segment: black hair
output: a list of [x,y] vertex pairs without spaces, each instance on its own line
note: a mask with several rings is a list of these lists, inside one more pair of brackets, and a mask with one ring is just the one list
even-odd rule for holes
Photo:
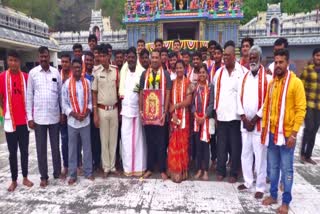
[[120,50],[117,50],[114,52],[114,56],[121,54],[124,55],[124,51]]
[[224,49],[225,49],[230,46],[232,46],[234,49],[236,47],[235,42],[231,40],[227,41],[224,45]]
[[285,56],[288,62],[290,56],[289,53],[288,49],[278,49],[280,50],[276,50],[274,53],[274,57],[277,56]]
[[320,52],[320,48],[315,48],[313,51],[313,56],[314,56],[318,53]]
[[97,42],[97,36],[93,34],[90,34],[88,38],[88,42],[92,41],[90,40],[95,40],[96,44]]
[[20,57],[19,53],[15,50],[9,50],[7,56],[9,57],[13,57],[19,59],[20,59]]
[[186,65],[184,61],[180,59],[176,61],[178,62],[175,63],[175,68],[176,66],[176,65],[180,63],[181,64],[182,64],[185,69]]
[[73,49],[74,52],[76,49],[81,49],[79,50],[83,51],[83,48],[81,44],[77,43],[76,42],[73,46],[72,50]]
[[159,56],[161,56],[161,54],[159,50],[153,49],[151,53],[156,53],[154,52],[159,53]]
[[71,57],[70,54],[66,53],[62,53],[60,58],[62,59],[63,58],[68,58],[69,60],[70,61],[71,61]]
[[[132,46],[131,48],[130,46],[126,52],[126,54],[132,53],[136,56],[137,56],[137,52],[135,47]],[[123,52],[122,51],[122,53],[123,53]],[[118,54],[119,54],[119,53],[118,52]]]
[[41,54],[45,53],[46,52],[50,53],[49,52],[49,51],[48,47],[44,46],[42,46],[38,48],[38,52]]
[[215,46],[215,50],[219,50],[222,54],[223,52],[223,50],[220,44],[218,44]]
[[160,53],[166,52],[167,53],[170,51],[165,47],[163,47],[160,49]]
[[204,63],[202,63],[201,65],[200,63],[199,70],[202,68],[204,68],[206,71],[207,74],[208,70],[208,69],[206,64]]
[[208,43],[208,48],[213,45],[216,47],[219,43],[218,42],[214,40],[210,40]]
[[203,46],[198,50],[201,52],[207,52],[207,47]]
[[98,50],[97,51],[99,52],[100,51],[99,48],[100,50],[100,45],[96,45],[93,50],[94,51]]
[[139,39],[137,42],[137,45],[139,43],[143,43],[145,46],[145,41],[143,39]]
[[89,56],[93,58],[94,60],[94,54],[92,52],[88,51],[87,52],[86,51],[84,55],[87,56]]
[[79,58],[74,58],[72,61],[72,65],[75,63],[80,63],[78,64],[82,65],[82,60]]
[[181,51],[181,55],[183,56],[184,55],[189,55],[190,56],[191,55],[189,51],[184,49],[184,50]]
[[178,57],[176,52],[169,52],[168,57],[169,59],[175,57],[179,58]]
[[196,51],[193,53],[192,58],[195,57],[200,57],[198,58],[202,59],[202,55],[200,51],[196,50],[198,51]]
[[251,48],[254,44],[254,39],[249,37],[246,37],[242,39],[241,44],[241,48],[245,42],[248,42]]
[[156,38],[154,42],[155,45],[158,41],[159,42],[163,45],[163,40],[159,38]]
[[284,49],[285,47],[287,50],[289,43],[288,45],[288,40],[285,38],[281,37],[279,38],[274,42],[274,46],[279,46],[284,45]]
[[144,48],[145,49],[142,49],[139,55],[141,57],[146,54],[148,55],[148,58],[150,54],[148,50]]
[[108,48],[106,49],[111,49],[112,51],[113,48],[111,44],[108,43],[104,45]]
[[109,54],[109,49],[108,51],[109,47],[108,48],[107,44],[104,44],[104,43],[100,45],[99,48],[99,53],[105,54]]
[[179,43],[181,46],[181,44],[180,40],[176,39],[173,41],[173,45],[175,43]]

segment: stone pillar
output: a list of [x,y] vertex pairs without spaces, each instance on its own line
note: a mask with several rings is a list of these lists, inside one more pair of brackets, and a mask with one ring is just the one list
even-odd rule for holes
[[205,40],[205,33],[206,29],[205,22],[204,21],[200,21],[199,24],[199,39],[200,41]]
[[157,38],[163,38],[163,23],[159,22],[158,25],[158,33]]

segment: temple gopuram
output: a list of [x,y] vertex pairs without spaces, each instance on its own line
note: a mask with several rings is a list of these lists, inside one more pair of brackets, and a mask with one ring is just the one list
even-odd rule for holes
[[165,40],[165,44],[170,50],[174,39],[180,39],[182,43],[182,48],[191,49],[196,49],[207,45],[208,40],[214,39],[222,44],[229,40],[238,41],[238,32],[240,21],[243,17],[242,4],[243,0],[128,0],[125,4],[125,15],[122,21],[125,23],[127,32],[128,46],[135,46],[138,39],[143,39],[148,43],[146,48],[153,49],[153,41],[157,38],[161,38]]

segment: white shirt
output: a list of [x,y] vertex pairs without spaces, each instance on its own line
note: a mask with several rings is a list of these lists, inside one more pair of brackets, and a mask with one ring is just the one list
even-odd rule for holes
[[194,72],[194,68],[193,68],[189,77],[189,79],[192,84],[196,84],[198,81],[198,73],[196,73]]
[[50,66],[48,71],[44,71],[40,65],[31,70],[29,74],[28,82],[27,87],[27,113],[28,121],[32,120],[36,123],[42,125],[57,124],[60,120],[61,93],[61,87],[62,83],[59,71],[55,68]]
[[247,71],[244,67],[240,65],[241,67],[237,66],[236,65],[230,76],[228,72],[228,71],[225,66],[224,66],[217,70],[217,74],[216,72],[214,79],[215,93],[215,105],[213,106],[216,106],[217,98],[217,83],[221,72],[223,72],[222,74],[220,88],[220,92],[218,108],[216,111],[218,121],[223,121],[227,122],[235,120],[240,120],[240,117],[237,112],[237,99],[238,85],[240,81],[244,74],[244,71]]
[[[73,110],[70,100],[69,86],[70,82],[70,78],[63,84],[62,91],[62,103],[63,113],[64,111],[68,118],[67,124],[72,127],[76,129],[85,127],[89,125],[90,123],[90,114],[82,121],[77,120],[73,117],[69,115]],[[79,104],[79,107],[81,112],[83,111],[84,101],[84,93],[82,83],[80,80],[76,82],[76,97]],[[87,107],[92,113],[92,104],[91,89],[90,91],[91,86],[90,81],[87,79],[84,80],[87,81],[88,85],[88,101]]]
[[171,71],[170,76],[171,81],[174,81],[175,80],[177,76],[176,72],[172,72]]
[[[262,104],[260,109],[258,109],[259,97],[259,91],[258,87],[259,83],[259,74],[260,70],[254,77],[251,71],[249,71],[244,85],[243,98],[243,103],[241,103],[241,93],[244,76],[241,79],[239,83],[238,94],[238,101],[237,106],[238,110],[237,111],[239,115],[245,114],[248,120],[254,119],[255,115],[256,115],[262,118],[263,110],[263,104]],[[247,130],[243,128],[243,124],[241,121],[241,130],[242,132],[246,132]],[[271,75],[265,75],[267,76],[267,79],[268,83],[271,79]],[[257,134],[261,134],[257,130],[257,126],[255,126],[255,130],[253,131]]]
[[210,59],[211,61],[211,62],[210,64],[208,59],[203,62],[203,63],[207,65],[208,72],[210,72],[212,67],[215,63],[215,61]]
[[121,115],[132,118],[132,117],[136,117],[139,116],[139,94],[138,92],[134,92],[134,90],[136,86],[135,84],[136,84],[134,80],[137,78],[134,76],[138,74],[135,72],[130,72],[128,68],[128,70],[125,80],[125,86],[124,84],[125,89],[125,93],[124,97],[122,101],[122,106]]

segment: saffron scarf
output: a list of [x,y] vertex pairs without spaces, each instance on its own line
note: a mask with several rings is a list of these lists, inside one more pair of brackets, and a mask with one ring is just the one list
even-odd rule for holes
[[[173,103],[174,105],[178,103],[177,99],[178,95],[177,96],[178,92],[177,83],[178,80],[176,79],[173,83]],[[181,111],[182,110],[181,128],[182,129],[184,129],[186,125],[186,109],[185,107],[182,109],[178,109],[180,110],[175,109],[175,113],[177,114],[177,111]],[[184,94],[186,94],[186,87],[185,80],[186,82],[184,75],[182,81],[182,86],[180,90],[180,100],[178,101],[182,102],[184,99]]]
[[[195,99],[195,106],[196,110],[195,111],[199,117],[204,117],[206,112],[206,108],[208,107],[209,101],[209,89],[208,82],[206,82],[205,86],[204,84],[203,94],[200,89],[201,85],[199,83],[196,88]],[[201,131],[200,136],[200,140],[209,143],[210,138],[209,129],[209,120],[210,119],[206,118],[203,125],[200,127],[198,123],[197,123],[195,118],[194,120],[194,131],[197,132]],[[200,103],[201,103],[202,107],[201,109],[201,113],[197,113],[197,111],[199,108],[198,103]],[[199,98],[200,98],[200,102],[199,102]]]
[[[12,89],[11,72],[12,71],[8,70],[6,72],[6,79],[5,83],[6,91],[6,110],[4,119],[4,131],[7,132],[12,132],[16,131],[16,125],[13,116],[12,96]],[[23,101],[24,101],[23,105],[26,109],[26,82],[23,74],[20,70],[19,73],[20,79],[23,92],[22,90]]]
[[[158,75],[158,71],[160,75],[159,88],[160,90],[161,88],[162,96],[162,109],[164,112],[164,107],[165,103],[164,103],[166,92],[166,78],[164,72],[164,71],[161,66],[157,72]],[[144,90],[146,90],[151,89],[149,88],[154,86],[150,86],[149,79],[150,75],[154,75],[153,74],[150,67],[146,72],[145,75],[145,79]]]
[[[279,99],[278,106],[277,106],[279,114],[277,115],[275,131],[274,136],[274,143],[279,146],[285,145],[286,141],[285,142],[284,122],[286,103],[286,96],[288,91],[288,87],[290,82],[291,77],[291,73],[289,70],[286,75],[282,81],[284,81],[284,84],[282,84]],[[275,85],[275,80],[272,80],[269,87],[269,95],[266,99],[265,107],[267,108],[266,111],[266,117],[267,125],[264,130],[262,134],[262,142],[260,143],[267,145],[269,144],[269,140],[270,122],[272,104],[273,100],[272,101],[272,96]]]
[[81,114],[85,114],[88,106],[88,97],[89,87],[87,81],[84,77],[81,77],[80,80],[82,84],[84,96],[84,102],[82,111],[81,111],[78,100],[77,101],[76,88],[76,82],[75,78],[71,78],[70,80],[68,90],[69,88],[69,96],[72,108],[74,112]]
[[[210,75],[209,79],[210,77],[210,82],[213,83],[215,74],[217,70],[216,68],[216,64],[213,64],[210,71]],[[220,68],[224,66],[223,62],[222,64],[221,62]]]
[[[264,102],[267,90],[268,83],[267,78],[267,76],[264,68],[261,64],[258,73],[258,110],[261,108]],[[243,106],[243,97],[244,93],[245,85],[249,72],[247,72],[244,77],[242,82],[241,89],[240,97],[241,101],[241,105]],[[257,124],[257,131],[261,131],[261,121],[260,118]]]

